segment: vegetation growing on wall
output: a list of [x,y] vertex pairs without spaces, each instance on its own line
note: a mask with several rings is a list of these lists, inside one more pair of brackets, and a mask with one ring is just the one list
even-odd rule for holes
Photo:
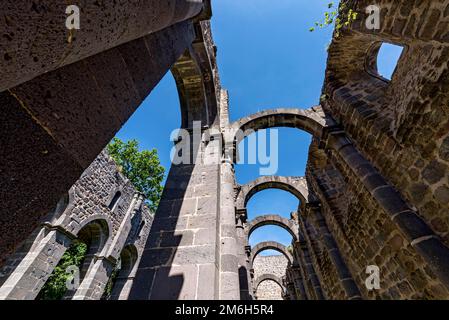
[[113,158],[122,171],[122,172],[132,183],[137,190],[144,194],[149,207],[152,212],[156,211],[163,189],[162,182],[164,177],[165,169],[161,164],[156,149],[139,151],[139,144],[137,140],[132,140],[125,142],[115,137],[108,146],[109,155]]
[[358,15],[356,12],[349,8],[347,6],[345,3],[341,3],[337,6],[334,1],[328,3],[328,11],[325,12],[324,16],[324,20],[315,22],[315,26],[308,29],[312,32],[316,30],[316,28],[324,28],[335,23],[335,36],[339,38],[341,30],[344,26],[349,26],[352,22],[356,20]]
[[75,266],[80,268],[84,260],[88,247],[85,243],[75,240],[71,245],[66,251],[45,284],[38,296],[37,299],[42,300],[59,300],[63,298],[67,290],[66,282],[72,277],[71,273],[67,272],[67,268],[70,266]]

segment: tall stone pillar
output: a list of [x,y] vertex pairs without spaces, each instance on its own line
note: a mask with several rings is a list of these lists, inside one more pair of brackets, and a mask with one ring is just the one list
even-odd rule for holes
[[349,300],[361,299],[361,295],[360,291],[351,274],[342,256],[335,240],[330,231],[318,205],[312,206],[309,205],[306,209],[306,216],[314,220],[320,232],[321,237],[328,254],[336,269],[338,276],[343,287]]
[[[154,221],[138,269],[130,294],[129,299],[165,299],[169,300],[200,299],[219,299],[219,243],[217,243],[219,226],[219,189],[221,158],[220,139],[209,140],[201,138],[206,135],[201,129],[187,132],[182,130],[183,134],[182,141],[177,143],[175,155],[189,157],[192,164],[181,163],[172,165]],[[210,136],[215,136],[217,132],[210,132]],[[188,156],[184,153],[191,151]]]
[[35,243],[28,253],[0,288],[0,300],[34,300],[37,296],[63,255],[70,245],[74,237],[65,233],[58,229],[52,229],[46,226],[41,229],[41,230],[35,241]]
[[229,99],[227,90],[220,90],[220,124],[224,149],[222,157],[220,187],[220,224],[219,228],[220,244],[220,299],[240,300],[239,259],[239,252],[241,243],[238,240],[236,227],[235,204],[235,192],[234,188],[236,184],[233,156],[235,151],[234,141],[232,136],[228,136],[229,124]]
[[220,241],[220,291],[219,298],[227,300],[240,300],[240,291],[238,267],[238,257],[237,255],[239,242],[237,242],[234,197],[235,173],[230,157],[226,157],[223,161],[221,165],[220,203],[220,223],[219,227]]
[[240,211],[236,213],[236,224],[238,248],[238,266],[239,272],[240,294],[240,300],[252,300],[252,293],[250,269],[251,269],[249,258],[249,253],[246,248],[249,246],[247,236],[244,225],[245,225],[247,218],[246,211]]
[[116,264],[116,261],[102,256],[98,257],[94,257],[88,270],[79,287],[73,295],[73,300],[100,300],[105,290],[107,284]]
[[311,288],[316,300],[324,300],[325,298],[324,293],[323,293],[319,279],[315,271],[315,267],[313,266],[313,262],[310,253],[311,249],[310,240],[308,237],[307,231],[304,227],[303,223],[299,223],[302,228],[300,233],[298,242],[300,250],[299,250],[302,260],[304,264],[304,270],[308,279],[311,284]]
[[292,277],[296,294],[299,300],[308,300],[306,292],[303,281],[303,277],[302,277],[299,265],[295,264],[291,267],[291,277]]

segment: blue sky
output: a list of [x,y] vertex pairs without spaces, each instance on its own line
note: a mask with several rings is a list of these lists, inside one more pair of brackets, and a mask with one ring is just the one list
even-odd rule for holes
[[[212,24],[213,34],[218,50],[218,62],[222,86],[229,90],[231,121],[262,110],[281,107],[309,108],[318,103],[324,78],[327,55],[326,48],[330,41],[332,32],[331,28],[310,32],[309,29],[316,21],[321,19],[327,7],[328,0],[213,0],[213,15]],[[173,76],[169,72],[117,135],[121,139],[126,140],[135,138],[139,140],[141,148],[158,150],[161,161],[168,171],[170,164],[170,152],[172,145],[169,138],[172,131],[180,126],[180,113],[178,96]],[[303,176],[306,164],[308,147],[311,138],[308,134],[295,129],[279,128],[279,167],[277,175],[294,176]],[[287,192],[276,190],[267,190],[255,195],[248,204],[249,220],[260,214],[275,213],[288,218],[291,212],[297,209],[298,200]],[[290,235],[280,228],[267,226],[256,230],[251,237],[250,244],[254,245],[260,241],[273,240],[289,245],[291,241]],[[240,165],[236,166],[236,177],[238,182],[243,184],[259,177],[259,165]],[[397,59],[397,49],[387,48],[383,52],[387,57],[379,68],[383,76],[391,72]]]

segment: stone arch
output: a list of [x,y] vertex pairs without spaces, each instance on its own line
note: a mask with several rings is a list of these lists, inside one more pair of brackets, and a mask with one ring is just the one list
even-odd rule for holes
[[120,256],[120,261],[121,265],[120,270],[113,286],[111,295],[110,300],[120,300],[127,299],[131,286],[135,271],[136,266],[139,256],[138,250],[134,244],[129,244],[122,249]]
[[278,127],[287,127],[296,128],[308,132],[314,137],[321,138],[325,127],[334,125],[334,121],[328,117],[326,117],[320,106],[316,106],[310,109],[286,108],[281,108],[262,111],[240,119],[236,121],[232,124],[234,138],[237,138],[236,132],[240,129],[242,134],[244,135],[238,138],[242,139],[252,132],[263,129]]
[[282,288],[282,292],[285,292],[286,290],[284,285],[282,279],[277,276],[273,274],[263,274],[256,279],[254,283],[254,290],[256,293],[259,286],[262,282],[270,280],[275,282]]
[[299,233],[299,229],[297,223],[293,220],[284,218],[278,215],[262,215],[264,216],[259,216],[252,220],[247,224],[247,232],[248,238],[251,236],[252,232],[258,228],[268,225],[275,225],[280,227],[284,229],[291,234],[293,239],[296,241],[298,238]]
[[193,128],[193,121],[201,121],[201,127],[209,127],[218,122],[218,115],[217,94],[219,91],[217,80],[217,69],[215,51],[214,47],[206,45],[206,43],[212,43],[212,39],[209,28],[209,22],[203,21],[197,25],[197,38],[178,60],[171,69],[174,78],[176,83],[180,100],[181,110],[181,128]]
[[90,217],[93,219],[88,219],[76,234],[77,238],[81,241],[86,243],[89,248],[89,254],[100,254],[106,246],[112,234],[111,226],[109,221],[105,219],[96,217],[98,218]]
[[134,244],[130,244],[126,246],[125,246],[122,251],[120,255],[121,263],[121,267],[119,276],[122,275],[128,275],[131,273],[136,262],[138,257],[138,251]]
[[250,262],[252,266],[254,261],[254,260],[260,252],[264,251],[265,250],[273,250],[277,251],[281,253],[285,256],[289,263],[290,264],[294,263],[293,262],[293,258],[292,254],[288,251],[287,247],[282,244],[275,241],[267,241],[259,243],[251,249],[251,253]]
[[106,252],[108,245],[112,242],[113,230],[112,222],[110,217],[106,215],[97,213],[88,217],[80,222],[73,219],[67,223],[61,226],[67,232],[71,234],[75,237],[79,237],[82,230],[98,236],[99,246],[103,248],[102,252]]
[[77,239],[87,245],[87,251],[81,266],[80,267],[80,287],[75,290],[68,290],[65,294],[63,299],[74,299],[81,294],[78,293],[83,290],[83,284],[85,281],[90,282],[95,276],[99,272],[95,266],[100,261],[99,257],[104,258],[104,257],[112,238],[112,231],[110,221],[105,219],[105,217],[92,216],[84,222],[82,226],[76,234]]
[[260,191],[273,188],[283,190],[289,192],[298,198],[303,206],[314,198],[309,193],[307,181],[304,177],[294,177],[272,176],[262,176],[247,184],[240,186],[240,190],[238,192],[236,200],[236,206],[237,210],[244,210],[250,198]]

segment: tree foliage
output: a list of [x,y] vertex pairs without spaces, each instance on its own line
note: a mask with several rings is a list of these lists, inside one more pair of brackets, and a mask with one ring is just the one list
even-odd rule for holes
[[164,176],[165,170],[163,166],[162,167],[156,149],[139,151],[139,144],[137,140],[132,140],[125,142],[115,137],[108,146],[108,151],[110,155],[121,169],[123,174],[128,178],[139,192],[143,193],[151,210],[155,213],[163,190],[162,183]]
[[335,36],[339,37],[341,30],[344,26],[349,26],[352,22],[356,20],[358,15],[358,13],[347,7],[345,3],[340,3],[337,7],[334,1],[328,3],[328,11],[325,12],[323,21],[319,21],[315,22],[315,26],[308,29],[312,32],[316,30],[316,28],[321,28],[321,29],[333,24],[335,21]]
[[66,251],[62,257],[52,273],[41,290],[37,299],[42,300],[58,300],[62,299],[67,290],[66,282],[72,275],[71,273],[67,273],[66,270],[69,266],[75,266],[80,268],[83,262],[88,248],[86,244],[76,239]]

